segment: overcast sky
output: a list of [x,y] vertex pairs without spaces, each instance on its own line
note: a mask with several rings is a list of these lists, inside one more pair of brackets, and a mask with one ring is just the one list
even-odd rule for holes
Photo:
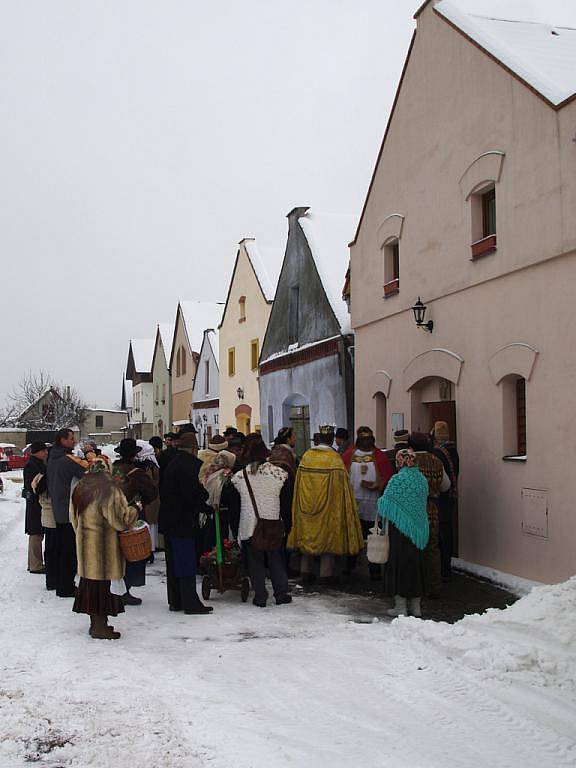
[[[286,213],[297,205],[310,205],[325,212],[360,213],[413,28],[418,0],[210,0],[0,0],[0,270],[1,321],[0,402],[26,371],[43,369],[79,390],[90,403],[109,408],[118,403],[129,337],[152,338],[157,322],[173,322],[178,299],[224,299],[239,239],[254,235],[262,245],[282,249],[286,234]],[[504,3],[520,17],[574,23],[574,0],[465,0],[471,7],[501,15]]]

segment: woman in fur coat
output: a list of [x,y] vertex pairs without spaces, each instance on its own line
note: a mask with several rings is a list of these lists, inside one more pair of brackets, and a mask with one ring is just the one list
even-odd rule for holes
[[90,618],[90,636],[96,639],[118,639],[121,635],[106,623],[108,616],[115,616],[125,610],[120,597],[110,592],[110,581],[124,578],[125,563],[120,547],[118,533],[133,524],[137,516],[137,509],[129,507],[122,491],[112,479],[107,462],[97,459],[91,465],[89,471],[80,481],[73,492],[71,502],[71,522],[76,532],[79,584],[73,608],[75,612],[88,614]]

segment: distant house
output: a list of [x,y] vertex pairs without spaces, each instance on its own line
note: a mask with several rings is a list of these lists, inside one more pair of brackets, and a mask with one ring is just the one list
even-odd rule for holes
[[260,405],[263,418],[262,431],[265,441],[271,441],[280,427],[291,425],[296,429],[299,453],[309,447],[311,438],[321,424],[351,427],[353,419],[353,374],[351,352],[353,340],[347,305],[342,297],[349,260],[348,244],[356,223],[355,217],[315,213],[306,207],[298,207],[288,214],[289,229],[285,255],[263,344],[259,365]]
[[351,251],[351,314],[355,328],[356,420],[374,426],[381,444],[391,446],[395,427],[427,432],[437,420],[445,421],[460,453],[459,517],[453,521],[461,559],[475,566],[549,583],[567,579],[575,572],[576,519],[572,481],[576,366],[572,338],[576,265],[576,30],[506,18],[506,2],[499,4],[498,17],[467,12],[468,3],[457,0],[429,0],[418,10],[416,27]]
[[220,423],[223,431],[231,425],[245,433],[261,430],[260,397],[258,379],[258,366],[262,344],[273,302],[279,268],[281,261],[277,253],[267,250],[261,252],[254,239],[245,238],[239,244],[219,331],[220,349]]
[[204,331],[204,336],[199,355],[193,387],[193,422],[196,429],[199,446],[204,449],[214,434],[219,434],[219,367],[218,332],[212,329]]
[[153,392],[154,396],[153,405],[153,433],[162,437],[168,431],[172,429],[172,400],[170,363],[174,328],[172,324],[158,324],[157,329],[153,356],[152,369]]
[[123,379],[122,386],[121,401],[120,405],[121,409],[127,411],[128,420],[129,425],[131,422],[133,399],[133,391],[132,382],[124,377]]
[[222,307],[219,303],[194,301],[181,301],[178,305],[176,319],[173,334],[173,341],[169,367],[171,372],[172,390],[172,410],[173,426],[179,427],[192,422],[193,384],[200,350],[204,336],[205,328],[218,328]]
[[94,440],[99,444],[104,444],[113,442],[117,442],[124,437],[128,424],[128,414],[126,410],[114,409],[108,409],[88,408],[84,410],[85,418],[80,431],[80,439],[85,438],[89,438]]
[[147,440],[153,435],[153,398],[152,363],[155,343],[153,339],[131,339],[130,341],[126,375],[126,379],[132,382],[132,410],[129,428],[130,433],[134,438]]

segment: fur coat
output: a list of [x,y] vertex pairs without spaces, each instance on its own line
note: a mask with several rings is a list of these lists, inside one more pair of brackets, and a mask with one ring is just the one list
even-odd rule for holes
[[125,561],[120,548],[118,533],[128,528],[137,519],[137,509],[128,506],[125,496],[120,488],[114,486],[108,501],[104,503],[91,502],[79,515],[72,497],[71,512],[71,521],[76,533],[76,541],[78,564],[77,574],[81,577],[94,580],[113,580],[123,578],[125,570]]

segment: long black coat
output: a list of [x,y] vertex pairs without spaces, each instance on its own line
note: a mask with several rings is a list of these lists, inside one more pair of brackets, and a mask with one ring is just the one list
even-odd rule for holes
[[209,512],[207,504],[208,495],[206,490],[200,483],[198,477],[202,462],[191,454],[179,450],[177,454],[164,470],[159,519],[159,531],[165,535],[184,538],[195,538],[198,528],[199,514],[204,511]]
[[[38,535],[43,533],[41,521],[41,506],[37,495],[32,488],[32,481],[38,474],[42,474],[44,478],[42,482],[45,488],[46,467],[45,463],[40,459],[32,455],[24,467],[23,474],[23,487],[26,497],[25,533],[29,535]],[[43,486],[39,486],[40,493]]]

